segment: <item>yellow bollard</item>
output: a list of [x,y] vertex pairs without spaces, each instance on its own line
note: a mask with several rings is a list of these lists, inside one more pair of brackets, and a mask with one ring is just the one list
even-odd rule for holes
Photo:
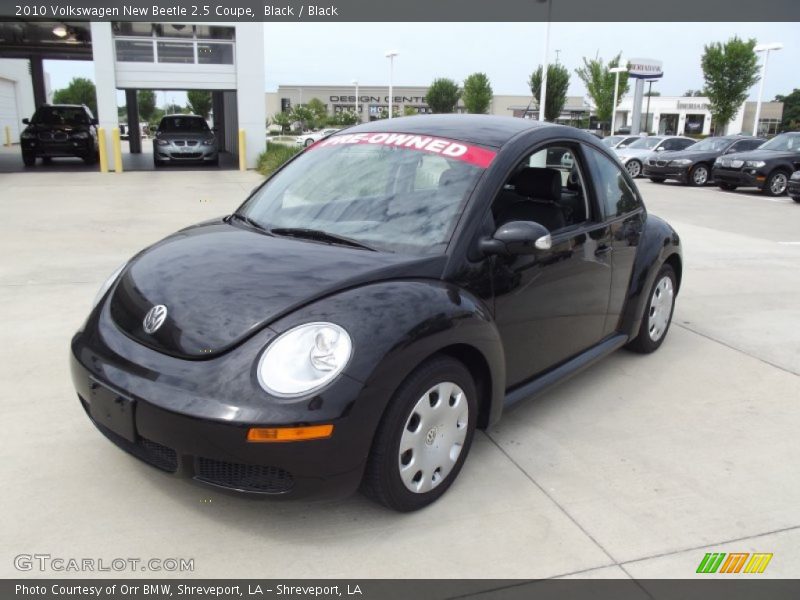
[[246,138],[244,129],[239,129],[239,167],[240,171],[244,171],[247,169],[246,150]]
[[99,152],[99,164],[100,172],[104,173],[108,172],[108,165],[107,148],[105,130],[102,126],[97,129]]
[[10,126],[5,126],[5,143],[4,145],[9,148],[12,144],[11,135],[11,130]]
[[121,147],[121,143],[120,132],[119,128],[113,128],[112,131],[112,137],[114,160],[114,169],[116,173],[123,173]]

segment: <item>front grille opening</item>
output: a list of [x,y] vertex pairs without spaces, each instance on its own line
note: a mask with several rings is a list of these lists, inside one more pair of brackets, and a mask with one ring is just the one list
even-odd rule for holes
[[294,484],[294,479],[291,473],[283,469],[269,466],[251,465],[221,461],[200,457],[196,461],[196,479],[219,486],[233,489],[274,494],[284,493],[290,491]]

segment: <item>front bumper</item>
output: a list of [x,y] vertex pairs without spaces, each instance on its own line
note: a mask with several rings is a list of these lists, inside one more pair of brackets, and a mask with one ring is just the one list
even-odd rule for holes
[[37,138],[30,139],[22,138],[20,144],[23,152],[32,154],[38,157],[85,157],[90,155],[94,149],[94,141],[92,138],[84,139],[73,139],[69,138],[62,140],[48,140],[44,141]]
[[[258,496],[297,498],[308,497],[340,498],[351,494],[358,488],[380,414],[373,409],[380,404],[375,394],[344,374],[316,396],[289,402],[276,401],[249,387],[258,385],[250,364],[263,346],[275,335],[271,330],[255,336],[227,354],[208,361],[194,361],[168,357],[134,342],[109,322],[107,313],[94,328],[89,327],[72,338],[71,369],[74,386],[86,414],[106,437],[128,453],[163,471],[220,489]],[[246,440],[248,428],[309,424],[332,423],[335,429],[331,438],[283,443],[251,443]]]
[[764,186],[766,179],[766,174],[756,169],[736,169],[717,167],[712,168],[712,178],[715,184],[721,183],[741,187],[755,187],[760,189]]
[[163,146],[154,144],[154,155],[156,159],[162,162],[182,163],[191,162],[211,162],[218,159],[218,149],[216,145],[211,146],[199,144],[195,146],[175,146],[171,144]]
[[790,179],[788,183],[787,190],[788,195],[794,198],[800,198],[800,179]]
[[683,183],[688,183],[688,173],[691,165],[683,166],[672,166],[666,165],[662,166],[654,165],[645,162],[642,173],[644,177],[658,177],[673,180],[677,180]]

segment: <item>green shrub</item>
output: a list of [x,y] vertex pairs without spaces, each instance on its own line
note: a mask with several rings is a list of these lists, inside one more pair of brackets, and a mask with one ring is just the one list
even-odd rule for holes
[[302,148],[297,146],[268,142],[266,151],[261,154],[258,158],[257,165],[257,171],[266,177],[271,174],[292,157],[302,151]]

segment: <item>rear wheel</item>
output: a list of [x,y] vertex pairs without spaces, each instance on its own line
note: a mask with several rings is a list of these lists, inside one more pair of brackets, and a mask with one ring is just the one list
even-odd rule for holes
[[449,357],[443,356],[433,358],[416,369],[400,386],[392,398],[375,436],[362,484],[362,490],[366,495],[392,509],[403,512],[413,511],[427,506],[443,495],[458,475],[471,445],[477,417],[477,390],[469,371],[459,362]]
[[730,184],[726,183],[719,183],[718,186],[721,189],[725,191],[734,191],[738,188],[736,187],[738,186]]
[[97,163],[99,159],[99,156],[97,152],[92,152],[87,155],[83,157],[83,160],[86,165],[92,165]]
[[669,329],[673,314],[677,280],[674,270],[670,264],[664,264],[659,271],[650,292],[648,303],[645,310],[637,337],[626,346],[630,349],[640,353],[651,353],[660,347]]
[[22,156],[23,164],[27,167],[31,167],[35,165],[36,161],[36,155],[31,152],[27,152],[23,151]]
[[703,164],[696,164],[691,170],[689,174],[688,181],[691,186],[701,187],[707,184],[709,177],[709,171],[707,166]]
[[650,177],[650,180],[655,183],[663,183],[665,180],[665,178],[663,177]]
[[307,147],[313,144],[314,142],[314,140],[310,138],[308,139],[306,139],[304,143],[304,146]]
[[793,201],[797,203],[800,203],[800,196],[792,196]]
[[786,193],[789,176],[786,172],[778,170],[771,173],[768,177],[762,191],[769,196],[780,196]]
[[635,159],[631,159],[633,160],[628,161],[625,167],[628,172],[633,179],[637,178],[641,174],[642,166],[641,162]]

